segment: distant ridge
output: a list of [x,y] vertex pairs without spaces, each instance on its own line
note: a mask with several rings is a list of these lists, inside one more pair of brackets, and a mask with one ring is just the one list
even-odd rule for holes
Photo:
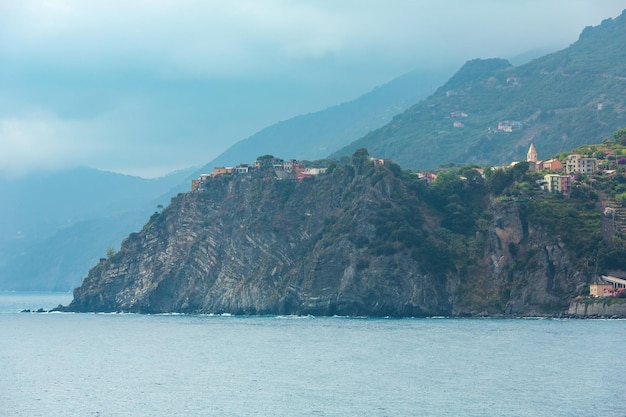
[[[541,157],[548,157],[564,149],[601,141],[626,124],[626,13],[622,13],[618,18],[604,20],[600,26],[585,28],[577,41],[565,49],[533,60],[516,68],[504,59],[478,59],[469,61],[446,83],[427,99],[413,106],[386,125],[368,134],[332,155],[336,158],[349,155],[359,148],[367,148],[373,156],[390,158],[410,169],[431,169],[448,162],[462,163],[499,164],[522,159],[530,143],[534,143]],[[508,132],[507,123],[513,127]]]
[[434,71],[416,70],[403,75],[353,100],[313,113],[297,116],[270,126],[235,144],[215,159],[203,167],[203,171],[211,170],[215,166],[229,166],[254,161],[258,155],[270,154],[290,158],[313,160],[327,157],[331,153],[390,121],[394,116],[431,94],[453,73],[452,68]]
[[0,181],[0,194],[11,202],[0,224],[0,290],[68,290],[78,285],[88,269],[95,264],[109,246],[114,246],[125,236],[141,227],[159,204],[165,205],[173,195],[190,190],[190,179],[218,165],[233,165],[243,162],[252,162],[260,155],[271,152],[286,158],[313,159],[322,157],[385,123],[395,115],[434,91],[453,72],[449,71],[414,71],[399,77],[354,100],[314,113],[298,116],[271,126],[236,144],[210,164],[194,172],[186,170],[158,179],[150,180],[86,168],[66,172],[34,176],[11,182]]
[[147,217],[154,212],[158,204],[166,204],[170,199],[162,195],[190,174],[186,171],[181,171],[159,178],[147,179],[89,168],[77,168],[61,172],[32,174],[16,180],[9,181],[0,179],[0,194],[4,200],[10,202],[3,209],[0,219],[0,290],[51,291],[67,291],[80,282],[86,270],[103,256],[107,247],[114,246],[131,231],[141,227]]

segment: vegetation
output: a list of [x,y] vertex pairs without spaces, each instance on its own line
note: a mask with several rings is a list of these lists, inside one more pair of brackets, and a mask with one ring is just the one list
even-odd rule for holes
[[110,246],[106,248],[105,254],[107,259],[109,259],[115,256],[116,252],[115,248],[112,246]]
[[[599,157],[602,168],[616,173],[590,176],[579,175],[569,197],[543,191],[539,183],[545,173],[530,171],[528,162],[520,162],[507,169],[482,168],[475,164],[451,165],[449,169],[440,171],[430,186],[412,172],[386,159],[383,165],[372,162],[368,149],[360,148],[348,159],[323,161],[330,168],[321,178],[333,178],[314,187],[302,182],[300,188],[294,181],[277,181],[270,200],[282,206],[293,203],[293,195],[302,195],[302,187],[318,194],[309,198],[324,200],[336,193],[335,201],[344,209],[339,216],[327,218],[318,238],[331,242],[345,236],[361,251],[357,267],[364,269],[372,257],[406,253],[433,273],[476,269],[483,256],[484,241],[492,215],[490,202],[494,199],[515,205],[525,223],[541,227],[559,243],[566,245],[576,256],[580,267],[596,272],[614,268],[626,268],[626,243],[619,229],[610,239],[606,239],[602,230],[602,214],[598,201],[603,198],[626,204],[626,164],[616,157],[626,154],[626,145],[621,144],[626,128],[614,132],[613,138],[594,145],[582,145],[569,152],[560,153],[555,156],[564,162],[570,153]],[[532,270],[537,250],[523,249],[511,242],[507,248],[514,260],[510,271]],[[363,193],[376,193],[367,199],[378,202],[367,209],[367,221],[376,229],[373,235],[361,232],[353,220],[361,208]],[[282,218],[275,227],[276,233],[289,234],[289,223]],[[252,200],[261,201],[261,194],[250,196]],[[154,214],[151,223],[159,220],[159,213]],[[266,213],[262,218],[271,223]],[[271,154],[260,158],[271,159]]]
[[[555,154],[565,148],[572,148],[587,142],[599,142],[617,129],[626,125],[626,83],[622,82],[626,71],[626,53],[623,46],[626,41],[626,13],[616,19],[603,22],[599,27],[585,29],[579,40],[566,49],[533,61],[520,67],[513,67],[507,61],[496,59],[469,61],[445,84],[430,97],[397,116],[388,124],[372,132],[338,152],[334,156],[348,155],[360,148],[368,148],[372,154],[392,159],[404,167],[423,170],[432,169],[446,162],[492,164],[499,164],[522,159],[530,142],[535,142],[547,154]],[[505,121],[521,122],[507,132],[498,129],[498,124]],[[622,142],[626,140],[623,131],[620,137]]]

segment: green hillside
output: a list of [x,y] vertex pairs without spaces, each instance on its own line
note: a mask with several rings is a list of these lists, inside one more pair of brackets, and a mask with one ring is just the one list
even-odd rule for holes
[[534,143],[545,158],[562,150],[576,147],[582,144],[600,142],[626,123],[626,12],[614,19],[607,19],[599,26],[585,28],[577,41],[567,48],[517,67],[502,59],[478,59],[467,62],[451,79],[427,99],[413,106],[383,127],[367,135],[331,156],[336,157],[349,155],[359,148],[367,147],[372,155],[393,159],[403,166],[416,169],[430,169],[447,162],[497,164],[523,159],[530,143]]

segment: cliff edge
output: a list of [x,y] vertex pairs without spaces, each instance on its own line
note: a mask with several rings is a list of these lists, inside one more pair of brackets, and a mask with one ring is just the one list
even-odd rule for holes
[[[539,315],[562,313],[590,278],[577,262],[575,253],[548,229],[533,222],[523,203],[495,198],[476,177],[446,184],[453,189],[429,186],[391,162],[376,166],[363,158],[353,160],[353,165],[330,168],[327,174],[299,182],[276,178],[271,170],[211,179],[204,189],[178,195],[164,211],[154,214],[143,230],[124,239],[119,251],[90,270],[66,311],[162,313],[166,312],[199,313],[330,315],[410,317],[416,316]],[[464,199],[453,206],[447,201],[452,197]]]

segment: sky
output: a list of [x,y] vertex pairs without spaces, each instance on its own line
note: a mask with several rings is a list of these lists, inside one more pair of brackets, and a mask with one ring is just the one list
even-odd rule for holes
[[85,166],[152,178],[185,167],[204,165],[238,141],[273,123],[351,100],[411,70],[457,68],[470,58],[513,57],[531,50],[559,50],[574,42],[584,27],[599,25],[603,19],[617,17],[626,6],[622,0],[201,0],[0,0],[0,176],[13,178],[35,171]]

